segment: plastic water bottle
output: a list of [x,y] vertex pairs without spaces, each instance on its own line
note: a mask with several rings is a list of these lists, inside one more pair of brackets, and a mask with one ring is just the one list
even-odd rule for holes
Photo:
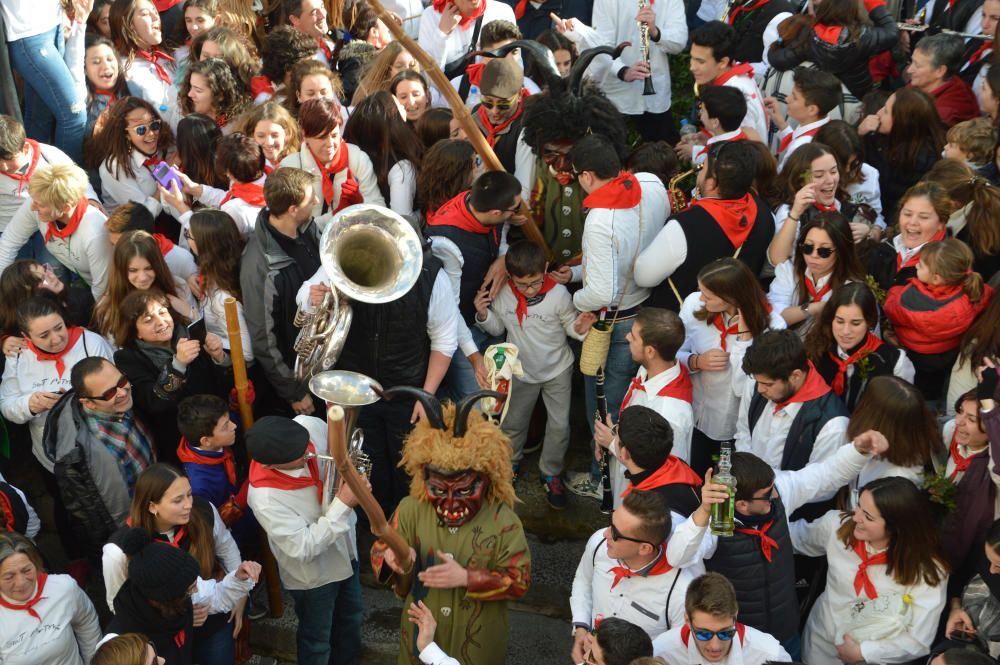
[[480,102],[480,93],[479,89],[476,85],[472,85],[469,90],[466,102],[466,105],[470,108],[475,108]]
[[694,134],[698,132],[698,128],[689,122],[689,121],[686,117],[680,121],[680,128],[679,133],[681,137],[687,135]]

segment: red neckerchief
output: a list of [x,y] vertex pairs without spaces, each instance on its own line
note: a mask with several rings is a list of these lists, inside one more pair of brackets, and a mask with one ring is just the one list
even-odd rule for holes
[[621,494],[621,498],[625,498],[634,490],[646,491],[672,484],[681,484],[700,488],[702,480],[685,462],[670,454],[664,464],[652,474],[635,486],[631,481]]
[[735,529],[736,532],[752,536],[756,536],[760,538],[761,550],[768,563],[772,563],[773,550],[781,549],[774,539],[767,535],[767,531],[774,525],[773,519],[763,525],[762,529],[746,528],[739,528]]
[[152,64],[159,79],[163,82],[172,85],[173,81],[172,77],[168,71],[159,63],[161,59],[169,63],[174,63],[175,59],[161,50],[154,48],[152,52],[148,52],[143,50],[138,50],[134,53],[137,57]]
[[984,57],[990,54],[993,49],[993,43],[991,39],[982,44],[969,58],[968,64],[974,64]]
[[637,179],[630,173],[622,171],[619,175],[595,191],[586,196],[582,203],[584,207],[590,209],[600,208],[607,209],[631,209],[638,205],[641,199],[641,188]]
[[261,93],[266,93],[273,96],[275,91],[274,88],[273,83],[267,76],[259,75],[251,78],[250,83],[252,96],[255,100]]
[[834,204],[826,205],[816,201],[812,205],[813,207],[821,212],[839,212],[839,208],[835,199]]
[[109,90],[105,89],[95,88],[93,93],[98,96],[103,96],[108,98],[107,106],[111,106],[117,99],[117,96],[114,90]]
[[667,561],[665,546],[661,544],[659,557],[656,562],[648,571],[644,576],[639,571],[633,571],[623,566],[614,566],[609,571],[615,576],[611,586],[612,590],[623,579],[630,578],[634,576],[642,576],[647,577],[664,574],[673,569]]
[[831,388],[836,395],[843,396],[846,386],[846,376],[847,368],[866,356],[877,350],[882,344],[882,340],[869,331],[865,341],[858,349],[846,359],[842,360],[839,355],[833,352],[829,352],[829,355],[837,367],[837,372],[831,383]]
[[830,392],[830,388],[816,369],[811,361],[809,361],[807,377],[802,386],[788,399],[776,405],[772,413],[775,414],[780,410],[793,403],[800,403],[810,401]]
[[752,12],[766,4],[769,0],[756,0],[750,7],[735,7],[730,13],[727,20],[730,25],[734,25],[735,20],[740,14]]
[[856,595],[860,595],[862,589],[871,601],[876,599],[878,595],[876,590],[867,573],[867,568],[870,566],[887,564],[888,558],[888,552],[884,551],[870,557],[868,555],[865,542],[860,540],[855,542],[853,548],[855,552],[861,560],[854,581],[854,588]]
[[723,316],[721,313],[714,316],[713,323],[720,333],[720,350],[727,351],[727,337],[732,334],[737,334],[739,329],[739,321],[727,327],[723,322]]
[[480,86],[481,80],[485,67],[485,63],[480,62],[471,64],[466,69],[466,75],[471,85]]
[[427,219],[427,224],[434,226],[453,226],[468,232],[485,235],[491,232],[496,238],[496,228],[483,225],[473,214],[466,203],[466,199],[469,193],[467,191],[459,194],[444,204]]
[[228,123],[228,118],[226,114],[220,114],[215,120],[217,126],[221,129],[225,127]]
[[[470,25],[477,19],[485,13],[487,0],[482,0],[478,8],[475,8],[472,14],[468,16],[463,14],[458,27],[463,31],[467,30]],[[432,0],[432,6],[438,13],[443,14],[446,6],[451,0]]]
[[732,67],[712,81],[711,85],[723,85],[731,79],[737,76],[744,76],[753,77],[753,67],[748,63],[741,63]]
[[31,350],[39,361],[55,361],[57,373],[61,379],[66,368],[63,358],[73,347],[81,337],[84,331],[83,327],[75,326],[68,327],[68,340],[63,350],[56,353],[51,353],[39,350],[29,339],[25,338],[26,347]]
[[821,302],[824,296],[832,290],[832,274],[830,279],[828,279],[825,285],[817,291],[813,280],[804,275],[803,278],[812,303],[816,303]]
[[0,607],[18,611],[27,611],[29,615],[35,618],[41,623],[41,618],[33,608],[38,602],[44,599],[42,595],[48,577],[47,573],[38,573],[36,582],[37,586],[37,590],[34,596],[24,604],[9,603],[0,596]]
[[[658,397],[669,397],[691,403],[693,398],[693,387],[688,370],[682,364],[678,375],[657,392]],[[646,392],[644,382],[637,376],[632,379],[619,411],[619,414],[627,407],[635,390]]]
[[793,138],[800,138],[808,136],[815,136],[822,127],[815,127],[804,132],[797,137],[794,136],[794,131],[789,133],[789,134],[781,139],[778,150],[778,154],[782,153],[786,150],[793,140]]
[[145,167],[151,171],[156,166],[163,161],[158,155],[154,153],[153,155],[146,158],[143,162],[142,166]]
[[[334,213],[348,206],[363,202],[363,198],[360,193],[359,183],[354,177],[349,165],[349,157],[347,143],[342,140],[330,164],[324,167],[314,153],[308,149],[321,175],[323,197],[330,211]],[[333,202],[334,194],[332,181],[336,174],[346,169],[346,177],[341,187],[340,198],[337,208],[333,210]]]
[[178,633],[176,633],[174,637],[174,641],[178,648],[182,648],[185,643],[186,639],[185,630],[181,629]]
[[[515,296],[517,303],[515,312],[518,320],[519,326],[523,328],[523,320],[527,313],[528,306],[526,297],[517,289],[512,279],[508,279],[508,284],[511,291]],[[536,297],[541,296],[545,294],[555,287],[557,283],[547,274],[544,277],[543,282]]]
[[190,463],[207,465],[211,466],[220,465],[224,465],[227,477],[232,486],[236,486],[236,472],[232,450],[228,448],[223,449],[221,456],[210,456],[191,448],[186,438],[182,437],[177,450],[178,459],[183,463]]
[[[699,150],[694,154],[693,159],[698,160],[707,153],[713,143],[707,143],[701,146],[696,146]],[[726,139],[722,142],[730,142],[742,140],[748,140],[748,137],[741,128],[740,131],[733,136]],[[714,142],[718,144],[718,141]]]
[[[898,272],[905,268],[915,267],[919,261],[920,252],[918,251],[909,258],[906,263],[901,265],[902,261],[901,255],[897,252],[896,257],[896,272]],[[945,239],[946,232],[946,228],[942,228],[927,242],[940,241]]]
[[968,468],[975,456],[971,455],[963,458],[959,451],[959,445],[957,441],[957,425],[952,437],[949,448],[951,458],[955,464],[955,468],[950,477],[953,482],[960,473],[964,473]]
[[819,39],[829,44],[837,44],[841,33],[845,29],[841,26],[830,26],[820,23],[816,23],[813,28],[816,35]]
[[[265,468],[262,464],[252,461],[250,466],[249,477],[249,484],[254,487],[272,488],[291,491],[302,489],[314,486],[316,487],[318,502],[322,503],[323,483],[319,473],[317,460],[313,458],[307,462],[309,476],[291,476],[275,469]],[[311,442],[307,445],[307,452],[315,452],[315,448]]]
[[186,530],[184,526],[180,526],[174,530],[174,535],[172,539],[164,534],[156,534],[164,537],[161,539],[159,538],[155,539],[159,542],[163,542],[177,549],[187,549],[181,547],[181,544],[186,535]]
[[25,142],[32,148],[32,155],[27,169],[24,174],[2,172],[3,175],[12,179],[18,182],[18,190],[17,195],[20,196],[23,187],[28,183],[38,164],[41,154],[40,147],[38,143],[32,139],[25,139]]
[[494,127],[491,122],[485,108],[480,104],[477,113],[482,125],[487,130],[486,139],[491,147],[495,146],[498,136],[520,117],[523,111],[523,105],[522,100],[520,97],[517,102],[518,106],[514,113],[506,120],[500,124]]
[[161,256],[166,257],[167,254],[174,248],[175,244],[163,234],[155,233],[152,235],[158,246]]
[[237,182],[232,184],[229,191],[225,196],[220,204],[220,207],[230,200],[234,198],[241,200],[252,206],[261,208],[266,206],[263,191],[263,185],[256,182],[243,183]]
[[10,497],[4,492],[0,490],[0,513],[3,517],[3,521],[0,526],[4,531],[13,532],[15,529],[15,516]]
[[757,216],[757,205],[751,194],[748,193],[741,198],[732,200],[712,199],[700,199],[691,205],[703,208],[719,225],[735,248],[741,247],[752,229]]
[[[688,647],[691,631],[690,626],[686,623],[682,627],[681,636],[682,641],[685,647]],[[744,624],[736,623],[735,627],[741,646],[744,644],[746,628]]]
[[514,10],[515,18],[520,21],[523,17],[527,8],[528,0],[519,0],[519,1]]
[[73,212],[68,222],[64,227],[60,228],[56,222],[49,222],[45,234],[45,241],[48,243],[53,236],[64,240],[68,238],[75,232],[84,216],[89,206],[89,201],[85,198],[81,198]]
[[316,40],[319,48],[324,54],[330,64],[333,64],[333,53],[329,46],[326,42],[326,40],[321,37],[317,37]]

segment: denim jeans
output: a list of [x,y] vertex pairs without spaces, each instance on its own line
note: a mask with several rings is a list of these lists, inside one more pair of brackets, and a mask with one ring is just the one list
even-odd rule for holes
[[[604,369],[604,386],[608,412],[613,422],[617,422],[620,408],[628,387],[638,368],[637,363],[633,361],[626,337],[632,328],[634,318],[615,322],[612,330],[610,347]],[[595,415],[597,410],[596,391],[596,381],[594,377],[584,376],[585,402],[588,425],[592,435]],[[600,479],[599,465],[593,457],[593,441],[591,441],[591,476],[595,481]]]
[[64,40],[61,25],[48,32],[10,42],[8,46],[12,66],[24,79],[25,130],[28,137],[46,143],[52,143],[63,151],[78,164],[82,162],[82,145],[87,114],[85,100],[77,98],[77,91],[69,69],[63,58]]
[[290,590],[298,623],[296,636],[297,648],[297,664],[302,665],[356,665],[360,663],[361,645],[361,626],[363,618],[363,607],[358,562],[354,560],[352,576],[340,582],[330,583],[317,588],[305,590]]
[[235,648],[235,640],[232,633],[234,625],[225,621],[230,613],[226,612],[221,619],[213,615],[209,617],[209,621],[213,623],[213,629],[207,631],[199,629],[195,630],[192,648],[192,661],[200,665],[229,665],[234,662]]
[[[462,349],[458,348],[455,352],[450,365],[438,391],[439,399],[449,399],[456,403],[464,397],[480,389],[478,382],[476,381],[474,369]],[[480,353],[481,351],[501,338],[493,338],[473,324],[469,329]]]

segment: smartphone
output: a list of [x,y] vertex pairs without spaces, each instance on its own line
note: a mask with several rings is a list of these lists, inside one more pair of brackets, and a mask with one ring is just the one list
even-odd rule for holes
[[152,170],[152,174],[155,180],[168,191],[172,189],[172,183],[176,182],[179,190],[183,187],[183,183],[180,177],[177,169],[166,162],[160,161]]
[[207,334],[207,330],[204,317],[187,326],[188,339],[197,340],[199,343],[204,344]]

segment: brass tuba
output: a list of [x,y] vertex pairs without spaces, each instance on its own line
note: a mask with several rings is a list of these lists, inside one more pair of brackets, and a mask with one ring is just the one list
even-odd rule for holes
[[383,303],[393,301],[406,294],[416,282],[422,269],[423,251],[421,238],[412,225],[401,216],[384,207],[368,204],[358,204],[344,209],[332,218],[323,232],[319,245],[321,262],[330,280],[331,290],[313,313],[298,309],[294,323],[300,330],[293,346],[296,355],[295,378],[304,382],[319,372],[328,370],[335,365],[345,343],[352,319],[349,300],[371,303]]
[[676,174],[669,180],[667,189],[671,208],[671,214],[675,214],[684,211],[689,207],[690,203],[681,185],[681,182],[699,171],[702,166],[695,166],[690,169]]

